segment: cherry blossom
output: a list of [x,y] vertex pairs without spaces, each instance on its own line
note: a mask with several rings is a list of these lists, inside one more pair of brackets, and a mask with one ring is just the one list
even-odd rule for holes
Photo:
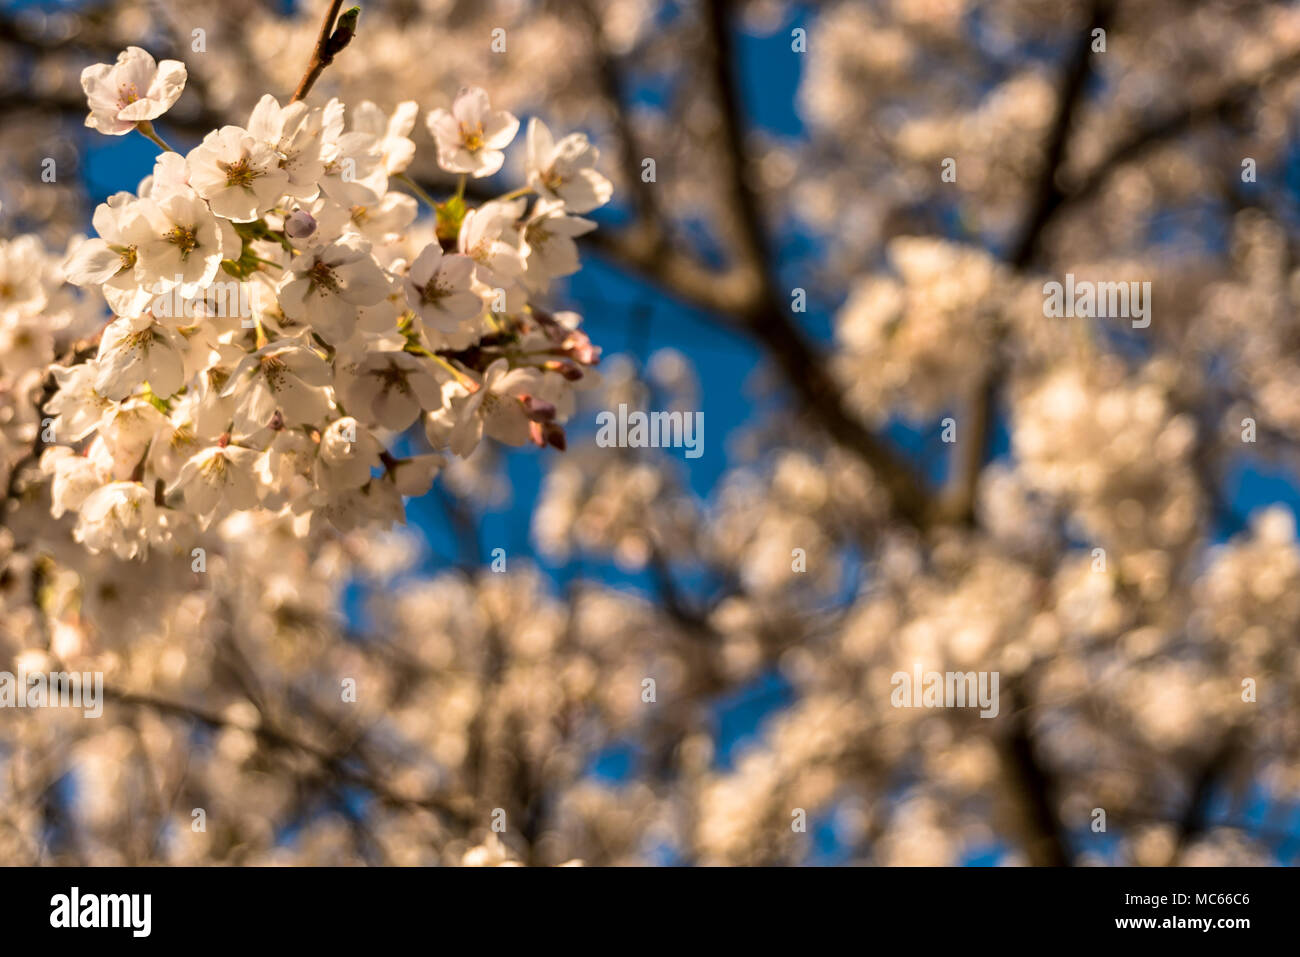
[[214,213],[233,222],[251,222],[273,207],[279,199],[287,193],[290,182],[289,172],[281,166],[282,155],[271,146],[256,139],[250,132],[234,126],[226,126],[207,135],[201,144],[186,156],[190,185],[206,200]]
[[120,558],[131,558],[145,554],[154,535],[156,511],[152,493],[141,484],[133,481],[114,481],[102,486],[84,499],[78,510],[78,521],[73,533],[75,539],[93,551],[110,551]]
[[[401,496],[424,494],[444,464],[437,452],[398,457],[388,453],[370,427],[397,434],[424,419],[424,433],[459,455],[470,455],[485,434],[514,446],[531,440],[563,447],[560,409],[572,413],[571,383],[581,376],[578,363],[545,370],[524,351],[515,360],[441,348],[469,349],[492,329],[481,320],[490,294],[497,328],[509,328],[523,349],[553,350],[550,315],[532,303],[522,280],[528,262],[534,290],[579,268],[571,238],[594,227],[557,201],[507,197],[465,209],[448,253],[421,221],[416,197],[388,187],[412,162],[417,103],[406,100],[390,115],[364,101],[351,116],[338,98],[317,107],[263,95],[250,114],[248,126],[222,125],[186,155],[163,151],[135,194],[118,192],[94,210],[95,236],[71,242],[61,273],[46,269],[44,252],[29,238],[0,247],[5,321],[46,309],[52,297],[46,275],[100,292],[116,315],[94,335],[95,348],[51,369],[52,395],[44,405],[54,443],[40,458],[54,489],[53,516],[77,512],[76,537],[90,551],[144,559],[152,546],[173,545],[244,513],[289,509],[295,536],[401,519]],[[480,176],[497,170],[519,124],[509,113],[490,111],[485,92],[471,88],[452,105],[458,145],[449,144],[445,122],[435,121],[442,158]],[[98,69],[92,111],[109,81],[144,83],[145,59],[128,50],[113,77]],[[54,359],[54,338],[17,327],[35,364]],[[176,70],[165,62],[156,72],[164,79]]]
[[175,60],[163,60],[160,64],[145,50],[133,45],[119,54],[114,64],[98,64],[85,68],[81,75],[81,83],[91,108],[85,125],[108,135],[122,135],[132,130],[137,124],[155,119],[171,108],[183,91],[187,77],[185,65]]
[[506,359],[498,359],[487,368],[478,387],[453,404],[451,415],[454,422],[448,441],[449,448],[457,455],[468,455],[479,443],[484,433],[508,445],[522,445],[529,440],[530,409],[524,402],[529,393],[537,390],[542,376],[538,370],[530,368],[509,369]]
[[519,127],[519,120],[508,112],[491,110],[487,93],[479,87],[467,87],[460,90],[454,100],[450,111],[440,108],[433,111],[426,118],[427,126],[437,142],[439,164],[449,172],[469,174],[477,178],[497,173],[504,161],[504,150],[514,139]]
[[253,508],[258,502],[258,484],[253,468],[258,456],[257,450],[232,445],[218,445],[201,450],[186,461],[176,478],[167,489],[168,495],[179,491],[183,494],[186,507],[201,519],[210,519],[214,514]]
[[556,143],[546,123],[535,117],[530,120],[527,132],[527,160],[528,182],[540,195],[564,204],[572,213],[585,213],[607,203],[612,195],[612,184],[594,168],[600,154],[583,133],[571,133]]
[[116,400],[125,398],[147,379],[152,393],[164,398],[175,394],[184,384],[184,366],[179,338],[175,332],[155,322],[150,315],[116,319],[104,330],[96,362],[95,390],[106,398]]
[[230,222],[217,217],[202,198],[189,190],[175,192],[158,202],[146,200],[140,202],[151,231],[149,237],[138,249],[136,279],[142,286],[153,284],[161,291],[181,284],[185,295],[190,295],[214,280],[223,258],[236,258],[241,244]]
[[347,406],[355,411],[365,410],[367,419],[386,429],[401,431],[413,424],[422,410],[437,410],[441,404],[441,388],[430,370],[428,361],[404,351],[382,351],[368,354],[352,372],[353,379],[346,391]]
[[370,244],[357,238],[346,238],[295,257],[279,290],[279,302],[286,315],[292,319],[309,320],[324,329],[331,340],[346,339],[349,333],[348,323],[355,320],[357,307],[379,303],[389,292],[389,283],[380,267],[370,255]]
[[573,274],[580,269],[579,253],[574,238],[596,229],[594,221],[575,216],[568,215],[563,204],[543,200],[538,202],[525,224],[522,233],[523,242],[527,249],[525,282],[533,289],[545,292],[553,279]]
[[423,321],[444,332],[455,332],[463,322],[477,317],[483,310],[483,301],[470,287],[476,261],[465,255],[445,255],[438,243],[432,243],[425,248],[411,265],[403,284],[407,302]]

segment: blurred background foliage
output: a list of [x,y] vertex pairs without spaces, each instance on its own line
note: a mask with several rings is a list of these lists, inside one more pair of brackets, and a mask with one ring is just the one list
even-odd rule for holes
[[[616,195],[583,245],[584,269],[554,296],[555,307],[576,309],[606,356],[563,454],[487,447],[447,469],[398,531],[297,542],[282,529],[230,528],[206,575],[80,554],[33,482],[6,510],[0,664],[103,670],[112,693],[105,717],[0,712],[0,861],[88,863],[1147,864],[1291,863],[1300,852],[1300,594],[1296,436],[1300,436],[1300,273],[1296,273],[1300,12],[1294,4],[1222,0],[863,0],[827,3],[379,0],[363,4],[359,36],[321,78],[312,96],[445,107],[463,82],[487,88],[495,105],[592,136]],[[134,188],[153,162],[150,143],[85,131],[79,71],[131,44],[186,62],[190,85],[158,130],[184,150],[210,128],[242,119],[264,91],[287,97],[305,66],[323,3],[0,2],[0,237],[37,232],[55,257],[112,191]],[[1153,282],[1153,324],[1044,318],[1042,283],[1064,276]],[[595,447],[595,412],[619,405],[704,412],[705,454]],[[924,669],[1000,672],[1001,714],[891,708],[891,673]],[[440,195],[451,189],[421,121],[414,178]],[[12,388],[3,426],[19,438],[33,420]],[[357,704],[337,700],[345,677],[358,680]]]

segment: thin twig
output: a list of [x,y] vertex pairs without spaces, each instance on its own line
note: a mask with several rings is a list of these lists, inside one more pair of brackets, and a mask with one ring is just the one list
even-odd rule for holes
[[296,102],[305,98],[324,69],[332,62],[334,57],[350,40],[355,31],[356,19],[359,9],[354,7],[340,18],[339,13],[343,0],[332,0],[321,27],[307,70],[289,102]]

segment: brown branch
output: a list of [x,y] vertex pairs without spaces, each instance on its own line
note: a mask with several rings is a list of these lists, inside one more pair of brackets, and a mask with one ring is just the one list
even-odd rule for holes
[[[1078,34],[1061,76],[1055,111],[1046,140],[1043,159],[1008,264],[1018,272],[1026,271],[1036,257],[1044,232],[1062,205],[1063,194],[1059,182],[1071,131],[1083,100],[1087,82],[1092,70],[1092,33],[1098,29],[1106,29],[1114,12],[1114,0],[1095,0],[1084,30]],[[959,442],[954,450],[954,464],[942,509],[946,519],[968,525],[973,523],[978,483],[987,459],[992,436],[999,386],[1006,370],[999,353],[1001,335],[997,335],[992,345],[985,369],[969,396],[964,442]]]
[[642,159],[637,148],[637,140],[627,111],[623,106],[620,78],[614,56],[609,47],[600,13],[593,0],[580,0],[579,5],[587,21],[593,60],[592,66],[599,85],[600,94],[611,114],[620,143],[619,156],[625,182],[637,214],[635,229],[644,234],[642,241],[652,255],[656,255],[666,244],[664,220],[655,200],[654,191],[640,181]]
[[923,478],[846,407],[841,390],[827,370],[827,360],[789,313],[775,282],[775,268],[766,240],[760,199],[746,172],[743,138],[743,109],[736,74],[736,59],[731,34],[731,3],[726,0],[710,0],[705,15],[710,62],[709,67],[722,123],[718,161],[728,193],[726,207],[735,218],[736,240],[740,244],[741,273],[756,291],[749,306],[739,311],[740,327],[763,345],[804,409],[820,422],[830,436],[861,458],[881,479],[897,515],[907,523],[924,530],[929,524],[933,507]]
[[1198,103],[1186,105],[1142,127],[1114,146],[1094,168],[1079,181],[1063,190],[1051,213],[1076,205],[1094,196],[1117,169],[1140,158],[1150,150],[1242,106],[1255,94],[1300,69],[1300,50],[1281,57],[1248,78],[1229,85],[1214,95]]
[[[1246,103],[1253,94],[1300,68],[1300,51],[1282,57],[1247,79],[1230,84],[1211,97],[1172,112],[1144,126],[1114,146],[1091,171],[1074,184],[1062,184],[1061,173],[1069,138],[1091,67],[1091,33],[1107,26],[1114,11],[1114,0],[1099,0],[1094,6],[1087,28],[1080,34],[1064,74],[1056,113],[1048,138],[1044,162],[1032,193],[1033,197],[1007,263],[1019,272],[1027,271],[1039,257],[1042,237],[1063,212],[1092,198],[1117,169],[1142,157],[1150,150]],[[972,522],[977,484],[987,456],[999,383],[1005,370],[995,354],[987,371],[971,394],[966,434],[975,438],[962,446],[943,509],[945,517],[968,524]]]
[[747,162],[744,151],[743,106],[737,79],[738,64],[731,33],[731,3],[727,0],[709,0],[706,11],[706,31],[708,38],[709,70],[722,126],[717,159],[728,195],[725,208],[735,220],[735,240],[740,244],[741,260],[756,273],[764,299],[775,297],[770,256],[766,241],[760,199],[746,170]]
[[1057,789],[1055,780],[1039,759],[1030,725],[1032,711],[1022,689],[1028,678],[1022,675],[1009,683],[1003,694],[1002,707],[1008,711],[1009,729],[1001,742],[1001,755],[1013,798],[1018,804],[1018,817],[1024,828],[1023,848],[1030,866],[1070,866],[1071,856],[1057,809]]
[[[1092,69],[1091,37],[1094,30],[1106,28],[1114,9],[1112,0],[1095,0],[1086,28],[1079,34],[1062,74],[1056,111],[1049,131],[1044,158],[1020,235],[1010,257],[1010,265],[1019,272],[1027,268],[1035,257],[1044,231],[1060,206],[1059,172],[1063,164],[1070,135]],[[1024,802],[1025,850],[1032,865],[1067,866],[1072,859],[1056,807],[1057,785],[1052,772],[1039,760],[1030,724],[1030,710],[1023,689],[1029,681],[1024,675],[1008,688],[1011,728],[1001,747],[1009,781]],[[973,521],[975,498],[992,433],[998,387],[1006,369],[995,350],[972,397],[968,439],[956,469],[955,518],[968,523]]]
[[1238,755],[1244,735],[1240,727],[1231,727],[1224,735],[1192,779],[1190,793],[1182,815],[1177,823],[1177,842],[1173,863],[1180,863],[1188,847],[1209,825],[1207,814],[1208,806],[1221,779],[1229,773]]
[[348,44],[354,35],[359,8],[353,7],[340,18],[339,11],[343,0],[332,0],[326,13],[307,70],[289,102],[296,102],[305,98],[323,71],[333,60],[334,56]]
[[1062,194],[1058,179],[1066,154],[1070,134],[1092,67],[1091,36],[1094,30],[1106,28],[1113,12],[1113,0],[1098,0],[1093,5],[1088,24],[1079,34],[1066,66],[1057,100],[1057,107],[1047,140],[1044,158],[1033,192],[1033,198],[1016,244],[1009,258],[1010,265],[1020,271],[1029,266],[1037,251],[1040,238],[1060,204]]

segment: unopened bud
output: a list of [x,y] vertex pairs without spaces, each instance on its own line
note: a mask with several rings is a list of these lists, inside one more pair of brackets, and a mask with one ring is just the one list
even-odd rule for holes
[[560,374],[568,381],[576,381],[583,378],[583,371],[571,362],[560,360],[548,360],[540,366],[545,371],[556,372]]
[[534,444],[541,448],[550,445],[560,451],[565,451],[567,445],[565,432],[562,427],[553,422],[539,422],[535,420],[529,423],[530,437]]
[[284,220],[284,233],[291,239],[303,239],[312,235],[317,230],[317,222],[311,214],[302,209],[296,209]]
[[360,12],[360,7],[352,7],[341,14],[336,22],[335,27],[326,44],[324,52],[327,57],[331,58],[345,48],[356,34]]
[[527,415],[534,421],[540,422],[551,421],[556,417],[556,408],[552,403],[529,394],[523,394],[519,397]]
[[569,332],[562,342],[561,348],[579,363],[590,366],[598,363],[601,351],[599,347],[593,345],[587,335],[578,329]]
[[567,446],[566,436],[563,427],[552,422],[548,422],[543,425],[546,440],[548,444],[560,451],[565,451]]

